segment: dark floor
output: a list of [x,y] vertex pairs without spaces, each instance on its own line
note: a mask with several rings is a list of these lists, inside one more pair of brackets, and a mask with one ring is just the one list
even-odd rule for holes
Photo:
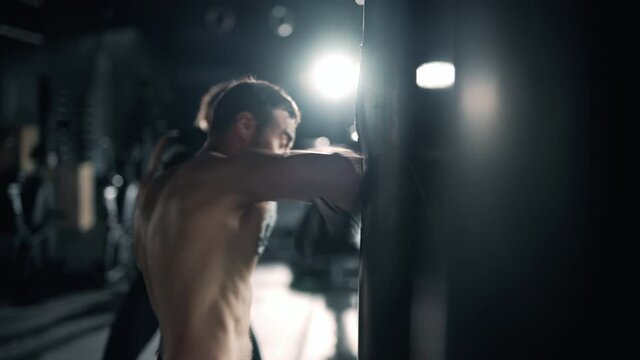
[[[357,347],[357,316],[355,305],[357,282],[357,257],[346,261],[333,256],[334,264],[344,265],[338,273],[331,271],[332,278],[347,279],[348,284],[341,280],[331,285],[302,281],[296,282],[296,289],[309,289],[309,291],[293,290],[291,286],[293,275],[288,264],[296,263],[298,256],[293,245],[292,235],[299,225],[308,204],[297,202],[279,202],[278,221],[268,250],[262,257],[253,278],[252,326],[258,340],[263,358],[267,360],[322,359],[352,360]],[[89,289],[48,296],[43,301],[30,305],[14,306],[0,304],[0,360],[96,360],[101,359],[118,301],[127,290],[127,285],[108,289]],[[158,341],[158,333],[141,354],[140,359],[154,359]],[[341,319],[341,327],[336,326]]]
[[[252,311],[252,323],[264,360],[329,359],[352,359],[357,347],[357,314],[354,306],[355,292],[337,291],[322,295],[295,291],[290,288],[292,273],[284,263],[270,263],[258,266],[254,278],[254,295]],[[74,359],[93,360],[101,359],[102,353],[108,334],[108,325],[112,318],[113,310],[104,311],[94,311],[73,319],[73,326],[66,323],[37,336],[61,336],[64,332],[77,331],[76,335],[68,336],[56,346],[36,355],[27,357],[34,360],[70,360]],[[35,341],[22,336],[20,342],[5,342],[0,359],[26,359],[10,355],[19,353],[19,347],[28,346]],[[59,309],[76,308],[83,305],[83,297],[69,295],[59,299],[51,306]],[[158,341],[157,333],[138,359],[154,359]],[[84,297],[90,296],[94,299],[108,299],[110,293],[83,294]],[[342,319],[343,328],[338,329],[336,318]],[[343,314],[338,315],[330,308],[338,309]],[[35,322],[47,320],[41,317]],[[342,334],[339,342],[336,336]]]

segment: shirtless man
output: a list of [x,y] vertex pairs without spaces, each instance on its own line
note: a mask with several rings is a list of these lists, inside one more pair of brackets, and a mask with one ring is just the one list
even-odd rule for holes
[[208,139],[201,151],[191,160],[157,176],[143,179],[138,199],[135,234],[137,258],[145,280],[152,305],[158,317],[162,339],[160,355],[163,359],[250,359],[249,320],[251,300],[251,276],[263,245],[260,240],[269,219],[273,219],[274,200],[283,199],[309,200],[315,197],[321,197],[348,210],[354,208],[360,177],[352,162],[343,156],[313,153],[289,155],[301,115],[296,104],[283,90],[269,83],[250,79],[229,82],[216,93],[206,94],[202,115],[208,126]]

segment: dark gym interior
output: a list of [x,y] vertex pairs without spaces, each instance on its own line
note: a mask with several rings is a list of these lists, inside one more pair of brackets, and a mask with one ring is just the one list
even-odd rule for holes
[[[264,360],[364,359],[539,359],[614,358],[621,347],[616,327],[601,325],[609,308],[603,300],[616,290],[604,291],[605,242],[618,236],[608,230],[612,215],[605,190],[611,191],[610,131],[621,121],[605,101],[616,88],[604,86],[615,69],[605,66],[604,48],[610,38],[602,5],[576,1],[354,0],[209,0],[157,1],[1,0],[0,19],[0,360],[103,359],[114,319],[137,275],[133,246],[135,199],[155,142],[170,129],[179,129],[181,139],[167,150],[167,158],[186,160],[201,148],[207,136],[197,127],[196,116],[202,95],[215,83],[248,75],[283,86],[297,102],[303,115],[293,149],[340,145],[364,154],[365,172],[361,222],[348,240],[333,237],[320,225],[309,203],[282,200],[272,238],[253,275],[252,327]],[[159,338],[154,326],[140,346],[138,359],[155,359]]]

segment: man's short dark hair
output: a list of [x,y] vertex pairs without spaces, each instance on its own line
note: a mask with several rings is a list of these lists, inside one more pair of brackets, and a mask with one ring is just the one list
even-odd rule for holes
[[224,135],[230,128],[239,113],[246,111],[254,115],[260,132],[273,118],[272,111],[278,109],[284,110],[294,119],[298,122],[300,121],[300,111],[294,100],[281,88],[266,81],[257,80],[250,77],[228,81],[214,85],[203,97],[196,122],[197,126],[211,135]]

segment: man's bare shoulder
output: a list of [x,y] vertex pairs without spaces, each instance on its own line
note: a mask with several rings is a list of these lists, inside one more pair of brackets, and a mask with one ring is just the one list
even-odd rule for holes
[[155,178],[149,188],[149,192],[144,201],[152,207],[154,202],[161,201],[163,206],[167,204],[178,204],[185,212],[190,209],[195,211],[217,205],[223,200],[233,198],[237,191],[237,180],[240,175],[235,162],[228,159],[202,155],[197,156],[177,167]]
[[142,220],[147,220],[151,215],[156,206],[161,199],[160,199],[164,194],[165,189],[170,186],[173,178],[179,167],[175,167],[158,175],[142,184],[138,196],[138,207]]

